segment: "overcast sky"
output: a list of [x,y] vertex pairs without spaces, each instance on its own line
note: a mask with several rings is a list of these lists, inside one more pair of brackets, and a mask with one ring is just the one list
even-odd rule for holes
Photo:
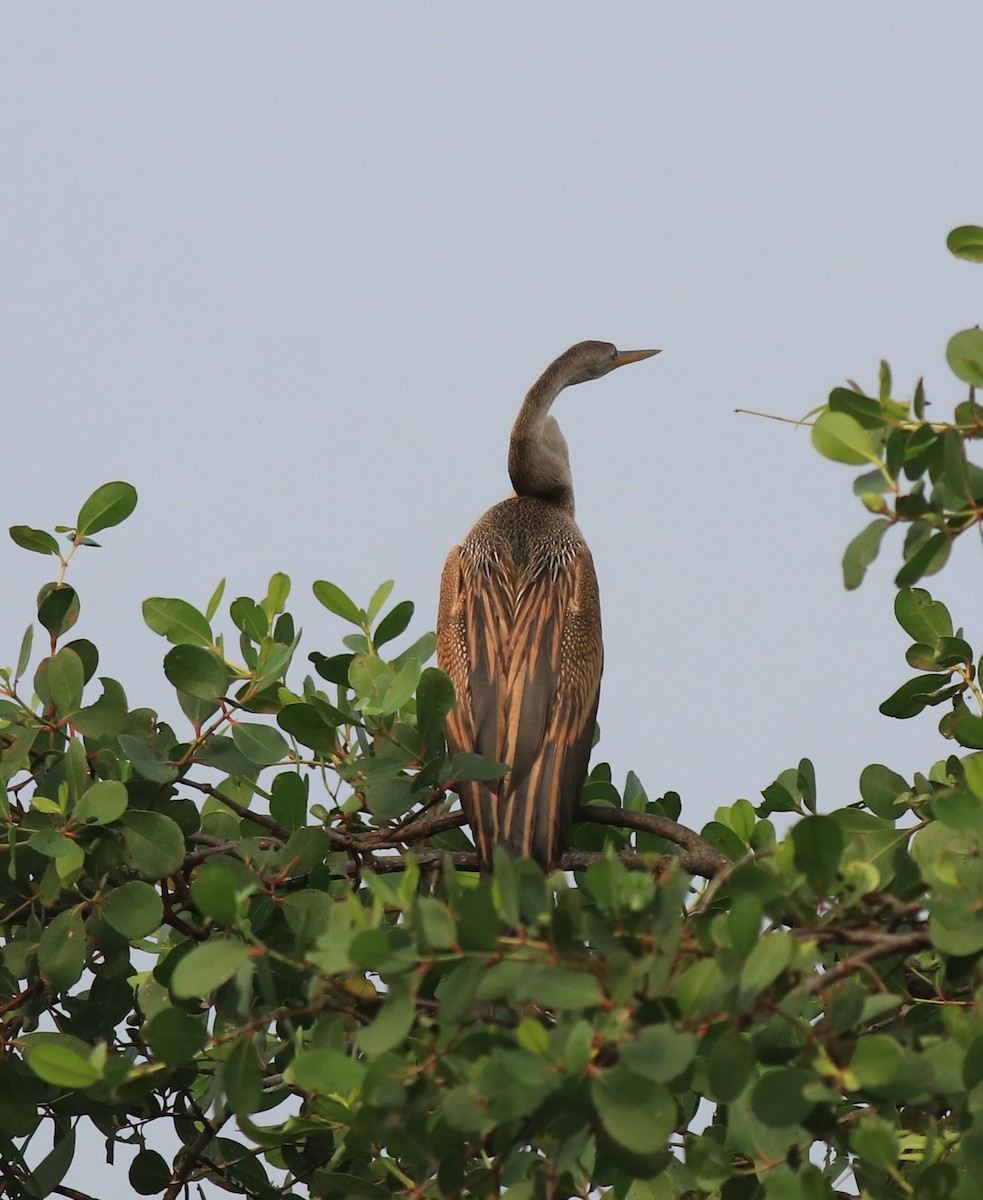
[[[223,575],[228,595],[261,595],[272,571],[290,573],[306,651],[336,652],[343,628],[312,600],[310,581],[327,577],[363,603],[384,578],[417,604],[416,634],[433,625],[442,560],[480,512],[507,494],[507,433],[526,389],[554,356],[584,337],[664,350],[663,355],[562,395],[555,409],[571,448],[579,521],[593,552],[602,588],[606,651],[599,749],[620,782],[634,768],[652,795],[679,790],[685,820],[699,829],[720,803],[751,797],[804,754],[814,758],[823,808],[853,802],[860,768],[879,760],[908,775],[946,755],[932,716],[891,722],[876,707],[909,673],[891,610],[901,539],[893,536],[860,593],[843,592],[839,563],[844,546],[869,518],[850,494],[851,471],[818,458],[804,429],[733,414],[740,406],[800,417],[848,377],[875,388],[879,358],[889,358],[902,400],[923,373],[934,412],[944,419],[964,392],[944,363],[948,335],[981,320],[983,273],[945,251],[949,228],[983,219],[979,65],[983,10],[978,5],[873,1],[860,5],[585,3],[466,4],[18,3],[0,13],[0,366],[3,383],[3,524],[70,525],[88,492],[109,479],[129,479],[141,495],[136,514],[70,568],[83,607],[78,632],[100,645],[100,671],[123,681],[131,702],[177,713],[159,666],[166,645],[142,625],[142,599],[177,594],[202,606]],[[52,563],[0,542],[0,662],[11,663]],[[979,542],[967,540],[936,587],[972,640],[981,641]]]

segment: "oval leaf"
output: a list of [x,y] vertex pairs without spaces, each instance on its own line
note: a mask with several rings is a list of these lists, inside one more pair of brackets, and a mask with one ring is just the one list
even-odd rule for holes
[[664,1086],[624,1068],[616,1067],[594,1078],[591,1085],[591,1096],[605,1129],[611,1138],[632,1152],[639,1154],[654,1154],[664,1149],[676,1122],[676,1103]]
[[15,525],[8,528],[9,535],[18,546],[27,550],[45,555],[58,555],[60,550],[54,535],[25,525]]
[[120,818],[128,806],[128,795],[125,785],[115,780],[98,781],[86,790],[71,813],[72,821],[78,825],[106,825]]
[[103,902],[103,915],[108,924],[128,939],[144,938],[155,932],[160,927],[163,917],[163,908],[161,898],[156,889],[146,882],[138,881],[128,881],[108,894]]
[[176,997],[185,998],[207,995],[231,978],[248,960],[248,949],[241,941],[221,939],[207,942],[197,946],[182,958],[175,969],[170,982],[171,989]]
[[237,749],[251,762],[261,766],[273,765],[285,757],[289,752],[289,748],[285,740],[278,730],[264,724],[243,722],[232,726],[232,738]]
[[124,813],[120,820],[129,866],[148,880],[163,879],[175,873],[182,866],[185,850],[184,836],[179,826],[170,818],[158,813],[131,809]]
[[152,597],[143,602],[142,611],[145,622],[153,631],[165,637],[174,644],[188,643],[207,647],[213,645],[213,637],[208,620],[193,606],[180,598]]
[[983,228],[973,225],[969,225],[954,228],[947,237],[947,247],[953,255],[971,262],[983,262]]
[[76,526],[77,537],[89,536],[105,528],[116,526],[126,519],[135,509],[137,502],[137,492],[131,484],[120,481],[103,484],[85,501],[79,514]]
[[313,592],[318,601],[331,612],[349,622],[361,628],[363,623],[364,617],[352,600],[336,585],[328,581],[320,580],[313,583]]
[[214,702],[224,695],[229,683],[229,671],[225,664],[210,650],[198,645],[182,644],[173,647],[164,658],[164,673],[170,683],[178,690],[205,701]]
[[878,456],[873,447],[872,439],[856,419],[842,412],[833,412],[828,410],[821,413],[812,429],[812,442],[820,454],[834,461],[852,465],[861,465],[865,463],[878,461]]
[[950,368],[958,378],[974,387],[983,387],[983,330],[976,328],[960,331],[952,337],[947,345],[946,356]]

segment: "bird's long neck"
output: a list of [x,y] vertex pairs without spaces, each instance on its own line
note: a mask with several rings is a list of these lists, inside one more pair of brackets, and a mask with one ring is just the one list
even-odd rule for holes
[[562,507],[573,516],[574,498],[567,445],[556,419],[548,412],[554,400],[568,383],[552,364],[529,391],[512,428],[508,461],[509,474],[517,495],[537,498]]

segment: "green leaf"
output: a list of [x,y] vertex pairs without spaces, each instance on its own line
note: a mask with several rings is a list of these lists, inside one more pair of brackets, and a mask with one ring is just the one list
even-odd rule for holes
[[190,644],[205,647],[213,645],[213,637],[208,620],[199,611],[186,601],[176,598],[153,597],[144,601],[142,608],[144,620],[151,630],[163,636],[173,644]]
[[118,736],[125,728],[127,713],[127,699],[122,686],[116,681],[107,677],[99,677],[104,692],[94,703],[78,710],[72,715],[72,725],[85,736],[97,738]]
[[395,670],[399,670],[413,658],[421,664],[426,662],[434,655],[436,647],[436,640],[434,632],[427,632],[393,659],[391,664]]
[[807,1086],[816,1082],[817,1076],[811,1071],[790,1067],[769,1071],[757,1083],[752,1094],[751,1105],[753,1113],[763,1124],[774,1127],[785,1127],[797,1123],[809,1114],[815,1106],[815,1101],[805,1097],[804,1090]]
[[426,668],[421,674],[416,693],[417,703],[417,728],[428,753],[432,752],[442,737],[445,719],[455,705],[455,694],[453,684],[447,675],[434,668]]
[[392,592],[394,585],[394,580],[389,580],[380,585],[376,590],[371,599],[366,611],[366,615],[369,623],[374,622],[383,605],[385,604]]
[[904,1053],[896,1038],[885,1034],[868,1034],[859,1041],[850,1063],[850,1068],[857,1076],[863,1088],[879,1088],[891,1082],[898,1074],[901,1069],[904,1057]]
[[38,949],[38,964],[43,976],[52,987],[60,991],[70,988],[81,976],[85,963],[87,946],[85,928],[81,918],[76,910],[66,910],[56,915],[42,932]]
[[983,749],[983,717],[972,715],[965,707],[960,707],[955,711],[952,723],[952,732],[955,738],[961,746],[972,749]]
[[207,1039],[207,1031],[202,1021],[193,1017],[181,1009],[167,1007],[158,1012],[144,1029],[144,1037],[156,1058],[169,1065],[177,1066],[189,1061],[203,1048]]
[[977,327],[959,332],[952,337],[947,345],[946,356],[950,368],[959,379],[975,387],[983,387],[983,331]]
[[360,1029],[356,1039],[359,1049],[370,1057],[375,1058],[394,1048],[404,1040],[412,1027],[415,1016],[415,1000],[407,976],[398,976],[391,982],[380,1012],[371,1024]]
[[33,645],[33,626],[29,625],[26,629],[22,639],[16,666],[14,672],[14,678],[15,682],[21,678],[28,667]]
[[[740,973],[740,986],[742,993],[747,993],[750,999],[755,998],[775,981],[790,964],[794,950],[794,940],[791,934],[784,931],[771,931],[763,934],[749,954]],[[807,820],[815,820],[820,818],[807,818]]]
[[697,1041],[691,1032],[674,1028],[670,1023],[643,1027],[632,1041],[621,1043],[620,1052],[622,1063],[636,1074],[659,1083],[667,1083],[679,1076],[690,1064],[696,1055]]
[[341,654],[329,657],[317,652],[313,652],[308,656],[319,676],[345,689],[349,688],[349,671],[354,658],[354,654]]
[[885,424],[881,405],[878,401],[852,389],[839,387],[832,390],[828,399],[829,412],[847,414],[866,430],[879,429]]
[[263,606],[271,615],[283,612],[285,605],[290,593],[291,583],[289,576],[282,572],[276,572],[270,578],[267,590],[267,594],[263,602]]
[[737,1099],[744,1090],[752,1075],[755,1064],[754,1052],[748,1040],[735,1029],[728,1029],[714,1043],[707,1060],[707,1077],[715,1099],[720,1102],[729,1103]]
[[203,915],[226,927],[234,925],[239,915],[240,904],[239,895],[239,882],[233,872],[219,864],[206,864],[191,885],[192,898]]
[[945,605],[939,601],[935,601],[927,590],[919,588],[904,588],[896,594],[894,609],[897,621],[915,642],[936,646],[942,638],[951,638],[954,632],[951,617]]
[[358,934],[352,939],[349,949],[349,955],[353,963],[367,970],[377,970],[382,968],[392,956],[388,937],[382,929],[368,929]]
[[117,740],[125,758],[139,775],[152,782],[161,783],[168,783],[177,778],[178,768],[162,760],[146,740],[121,733]]
[[76,525],[76,531],[79,538],[88,537],[100,530],[118,525],[130,516],[137,504],[137,492],[131,484],[125,482],[117,481],[102,485],[93,492],[81,508]]
[[443,950],[454,948],[457,938],[457,929],[454,914],[448,906],[439,900],[427,897],[419,897],[416,902],[414,913],[414,922],[419,932],[420,947],[422,951]]
[[365,1062],[333,1050],[314,1049],[300,1052],[284,1073],[285,1079],[307,1093],[317,1095],[347,1095],[360,1088],[368,1068]]
[[213,939],[195,947],[178,962],[170,981],[171,990],[177,998],[188,998],[210,994],[236,974],[248,960],[248,949],[242,941],[227,939]]
[[39,696],[46,697],[55,710],[62,716],[72,713],[80,707],[84,683],[84,669],[80,658],[74,651],[66,647],[45,660],[40,664],[35,677],[35,685]]
[[880,764],[869,764],[861,773],[859,784],[861,794],[868,808],[878,816],[890,820],[896,819],[902,810],[897,803],[899,797],[911,794],[911,787],[902,777],[892,770]]
[[230,615],[237,628],[244,633],[255,642],[259,643],[269,632],[269,617],[265,610],[249,597],[242,596],[235,599],[230,606]]
[[45,584],[40,591],[38,598],[38,621],[52,636],[57,638],[76,624],[80,611],[80,604],[75,590],[66,584],[57,585]]
[[10,527],[8,531],[11,538],[17,545],[26,550],[45,555],[59,555],[59,546],[56,540],[50,533],[24,525],[15,525]]
[[664,1149],[676,1122],[676,1103],[664,1086],[622,1067],[615,1067],[596,1076],[591,1083],[591,1097],[607,1133],[616,1142],[636,1154],[654,1154]]
[[47,857],[57,859],[71,855],[77,848],[73,839],[67,837],[55,829],[45,828],[36,831],[29,836],[26,843],[30,848]]
[[156,1151],[149,1149],[141,1149],[131,1163],[128,1174],[128,1181],[138,1195],[162,1195],[172,1180],[172,1170],[163,1157]]
[[955,228],[949,234],[947,240],[947,247],[953,255],[971,262],[983,262],[983,229],[974,225],[967,225]]
[[223,578],[216,587],[209,600],[204,614],[207,622],[212,620],[218,608],[224,594],[226,584],[226,580]]
[[880,460],[870,435],[855,418],[842,412],[835,412],[827,409],[820,414],[812,429],[812,442],[818,452],[829,459],[850,465],[859,465]]
[[277,715],[277,722],[283,730],[305,746],[322,755],[329,756],[333,753],[336,743],[336,728],[325,721],[313,705],[301,702],[284,705]]
[[27,1189],[32,1196],[46,1197],[57,1190],[75,1157],[76,1132],[74,1127],[69,1129],[60,1138],[56,1132],[56,1139],[53,1148],[30,1173]]
[[795,865],[806,877],[814,891],[821,895],[826,894],[838,871],[844,846],[843,835],[838,824],[828,816],[810,816],[797,823],[791,830]]
[[872,1111],[862,1112],[850,1133],[850,1143],[862,1163],[867,1166],[884,1171],[896,1169],[899,1161],[899,1144],[894,1128]]
[[983,950],[983,916],[966,907],[965,903],[947,904],[940,901],[933,904],[929,924],[929,933],[935,947],[945,954],[963,957],[977,954]]
[[248,1115],[257,1111],[262,1103],[262,1072],[256,1046],[252,1037],[240,1037],[234,1044],[224,1066],[222,1077],[230,1107],[238,1115]]
[[179,826],[170,818],[158,813],[129,808],[120,818],[123,841],[130,869],[150,880],[164,879],[178,871],[183,863],[185,851],[184,836]]
[[882,518],[869,523],[848,545],[843,556],[842,565],[844,585],[847,590],[853,590],[860,586],[868,568],[876,558],[885,532],[890,526],[890,521]]
[[563,967],[544,964],[528,968],[513,993],[515,1001],[532,1000],[543,1007],[559,1011],[592,1007],[601,1003],[602,995],[597,979],[591,974]]
[[882,714],[900,719],[910,718],[918,714],[927,706],[942,702],[954,691],[949,687],[950,681],[949,674],[923,674],[909,680],[878,707]]
[[225,694],[229,683],[229,670],[213,651],[197,645],[181,644],[173,647],[164,657],[164,673],[169,682],[178,690],[205,701],[214,702]]
[[354,603],[337,585],[325,580],[320,580],[313,583],[313,591],[316,598],[325,608],[346,621],[362,629],[365,620],[365,616]]
[[65,1038],[63,1043],[55,1033],[43,1041],[28,1043],[25,1057],[33,1072],[47,1082],[63,1088],[78,1089],[89,1087],[101,1079],[102,1073],[89,1059],[78,1051],[75,1038]]
[[232,726],[232,736],[234,744],[241,753],[253,763],[262,766],[275,765],[289,753],[289,748],[285,740],[278,730],[272,727],[258,723],[241,722]]
[[384,617],[375,631],[373,638],[376,649],[397,637],[407,629],[416,607],[411,601],[404,601],[399,603]]
[[128,808],[128,796],[126,788],[121,782],[114,780],[95,781],[83,794],[71,813],[72,822],[78,825],[105,825],[117,820]]
[[983,800],[983,754],[976,753],[968,756],[962,760],[965,782],[977,799]]
[[147,937],[159,928],[163,919],[163,908],[161,898],[156,889],[146,882],[131,880],[112,890],[103,898],[103,915],[107,923],[129,940]]

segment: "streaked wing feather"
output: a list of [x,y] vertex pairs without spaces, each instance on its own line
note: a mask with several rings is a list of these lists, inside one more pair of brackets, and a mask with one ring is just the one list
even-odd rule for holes
[[583,545],[555,571],[515,567],[507,555],[479,568],[458,551],[452,552],[443,575],[438,630],[438,661],[451,677],[459,700],[446,725],[451,750],[469,750],[512,765],[505,780],[479,784],[462,781],[459,792],[485,867],[489,866],[495,844],[505,844],[512,853],[533,857],[551,867],[562,849],[580,794],[590,752],[602,665],[600,622],[596,580],[589,551]]

